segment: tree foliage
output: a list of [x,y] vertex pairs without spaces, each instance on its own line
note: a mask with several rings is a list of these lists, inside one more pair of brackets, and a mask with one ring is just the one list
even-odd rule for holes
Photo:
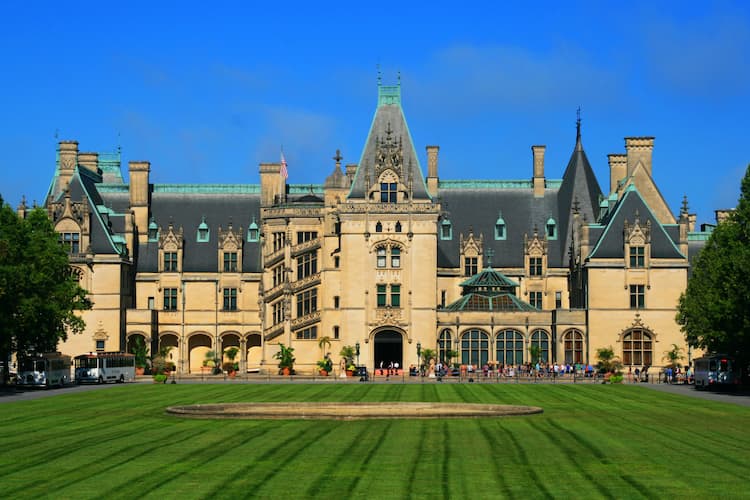
[[747,366],[750,356],[750,164],[742,181],[740,198],[735,212],[715,228],[705,246],[697,256],[693,264],[692,273],[686,290],[680,298],[676,320],[680,325],[690,345],[713,352],[720,352],[735,356],[743,366]]
[[[67,335],[79,333],[85,328],[85,323],[76,312],[92,307],[85,291],[79,285],[76,277],[71,272],[67,254],[58,241],[58,237],[46,213],[40,208],[34,208],[23,220],[0,198],[0,359],[5,360],[14,352],[21,356],[34,352],[56,351],[58,341],[67,339]],[[6,376],[2,378],[8,381],[6,364]]]
[[615,356],[614,349],[610,346],[608,347],[598,348],[596,351],[596,356],[599,361],[597,367],[600,372],[614,373],[619,374],[621,371],[623,366],[621,360]]

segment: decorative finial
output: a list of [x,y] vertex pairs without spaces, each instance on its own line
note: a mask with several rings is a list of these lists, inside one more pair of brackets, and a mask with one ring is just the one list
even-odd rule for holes
[[337,149],[334,157],[331,158],[334,159],[336,163],[336,166],[340,166],[340,163],[343,158],[341,154],[339,149]]
[[487,257],[487,267],[490,268],[492,267],[492,258],[494,254],[495,253],[493,249],[490,248],[485,250],[485,254]]
[[576,139],[577,145],[580,144],[581,138],[581,109],[580,104],[577,110],[577,115],[576,126],[577,134]]
[[377,67],[377,85],[380,86],[381,86],[381,74],[380,65],[378,62]]
[[687,195],[684,195],[682,203],[682,206],[681,213],[686,214],[688,213],[689,208],[688,204],[688,200]]
[[580,204],[578,196],[576,196],[574,200],[573,207],[573,212],[574,214],[578,214],[580,211]]
[[401,75],[400,70],[398,70],[397,75],[398,84],[400,87],[401,81]]

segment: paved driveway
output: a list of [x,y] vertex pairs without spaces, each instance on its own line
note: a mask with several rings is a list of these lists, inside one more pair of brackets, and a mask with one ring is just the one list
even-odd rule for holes
[[693,385],[671,384],[640,384],[641,387],[648,388],[654,390],[687,396],[707,400],[736,404],[744,406],[750,406],[750,391],[721,392],[702,390],[696,390]]

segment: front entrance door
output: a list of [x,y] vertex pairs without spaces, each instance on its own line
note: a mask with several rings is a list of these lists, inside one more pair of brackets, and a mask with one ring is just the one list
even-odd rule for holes
[[403,359],[403,338],[401,334],[395,331],[382,331],[375,334],[374,339],[374,368],[377,374],[382,362],[383,369],[388,367],[391,362],[396,363],[402,369],[404,368]]

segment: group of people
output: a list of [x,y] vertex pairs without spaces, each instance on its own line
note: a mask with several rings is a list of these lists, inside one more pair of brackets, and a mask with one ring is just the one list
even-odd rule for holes
[[670,384],[688,384],[693,383],[694,377],[691,366],[688,365],[684,370],[680,366],[674,367],[669,366],[664,369],[663,374],[663,382]]
[[382,359],[379,364],[378,373],[380,375],[385,375],[389,376],[393,375],[397,375],[400,365],[398,361],[390,361],[386,366],[384,361]]

